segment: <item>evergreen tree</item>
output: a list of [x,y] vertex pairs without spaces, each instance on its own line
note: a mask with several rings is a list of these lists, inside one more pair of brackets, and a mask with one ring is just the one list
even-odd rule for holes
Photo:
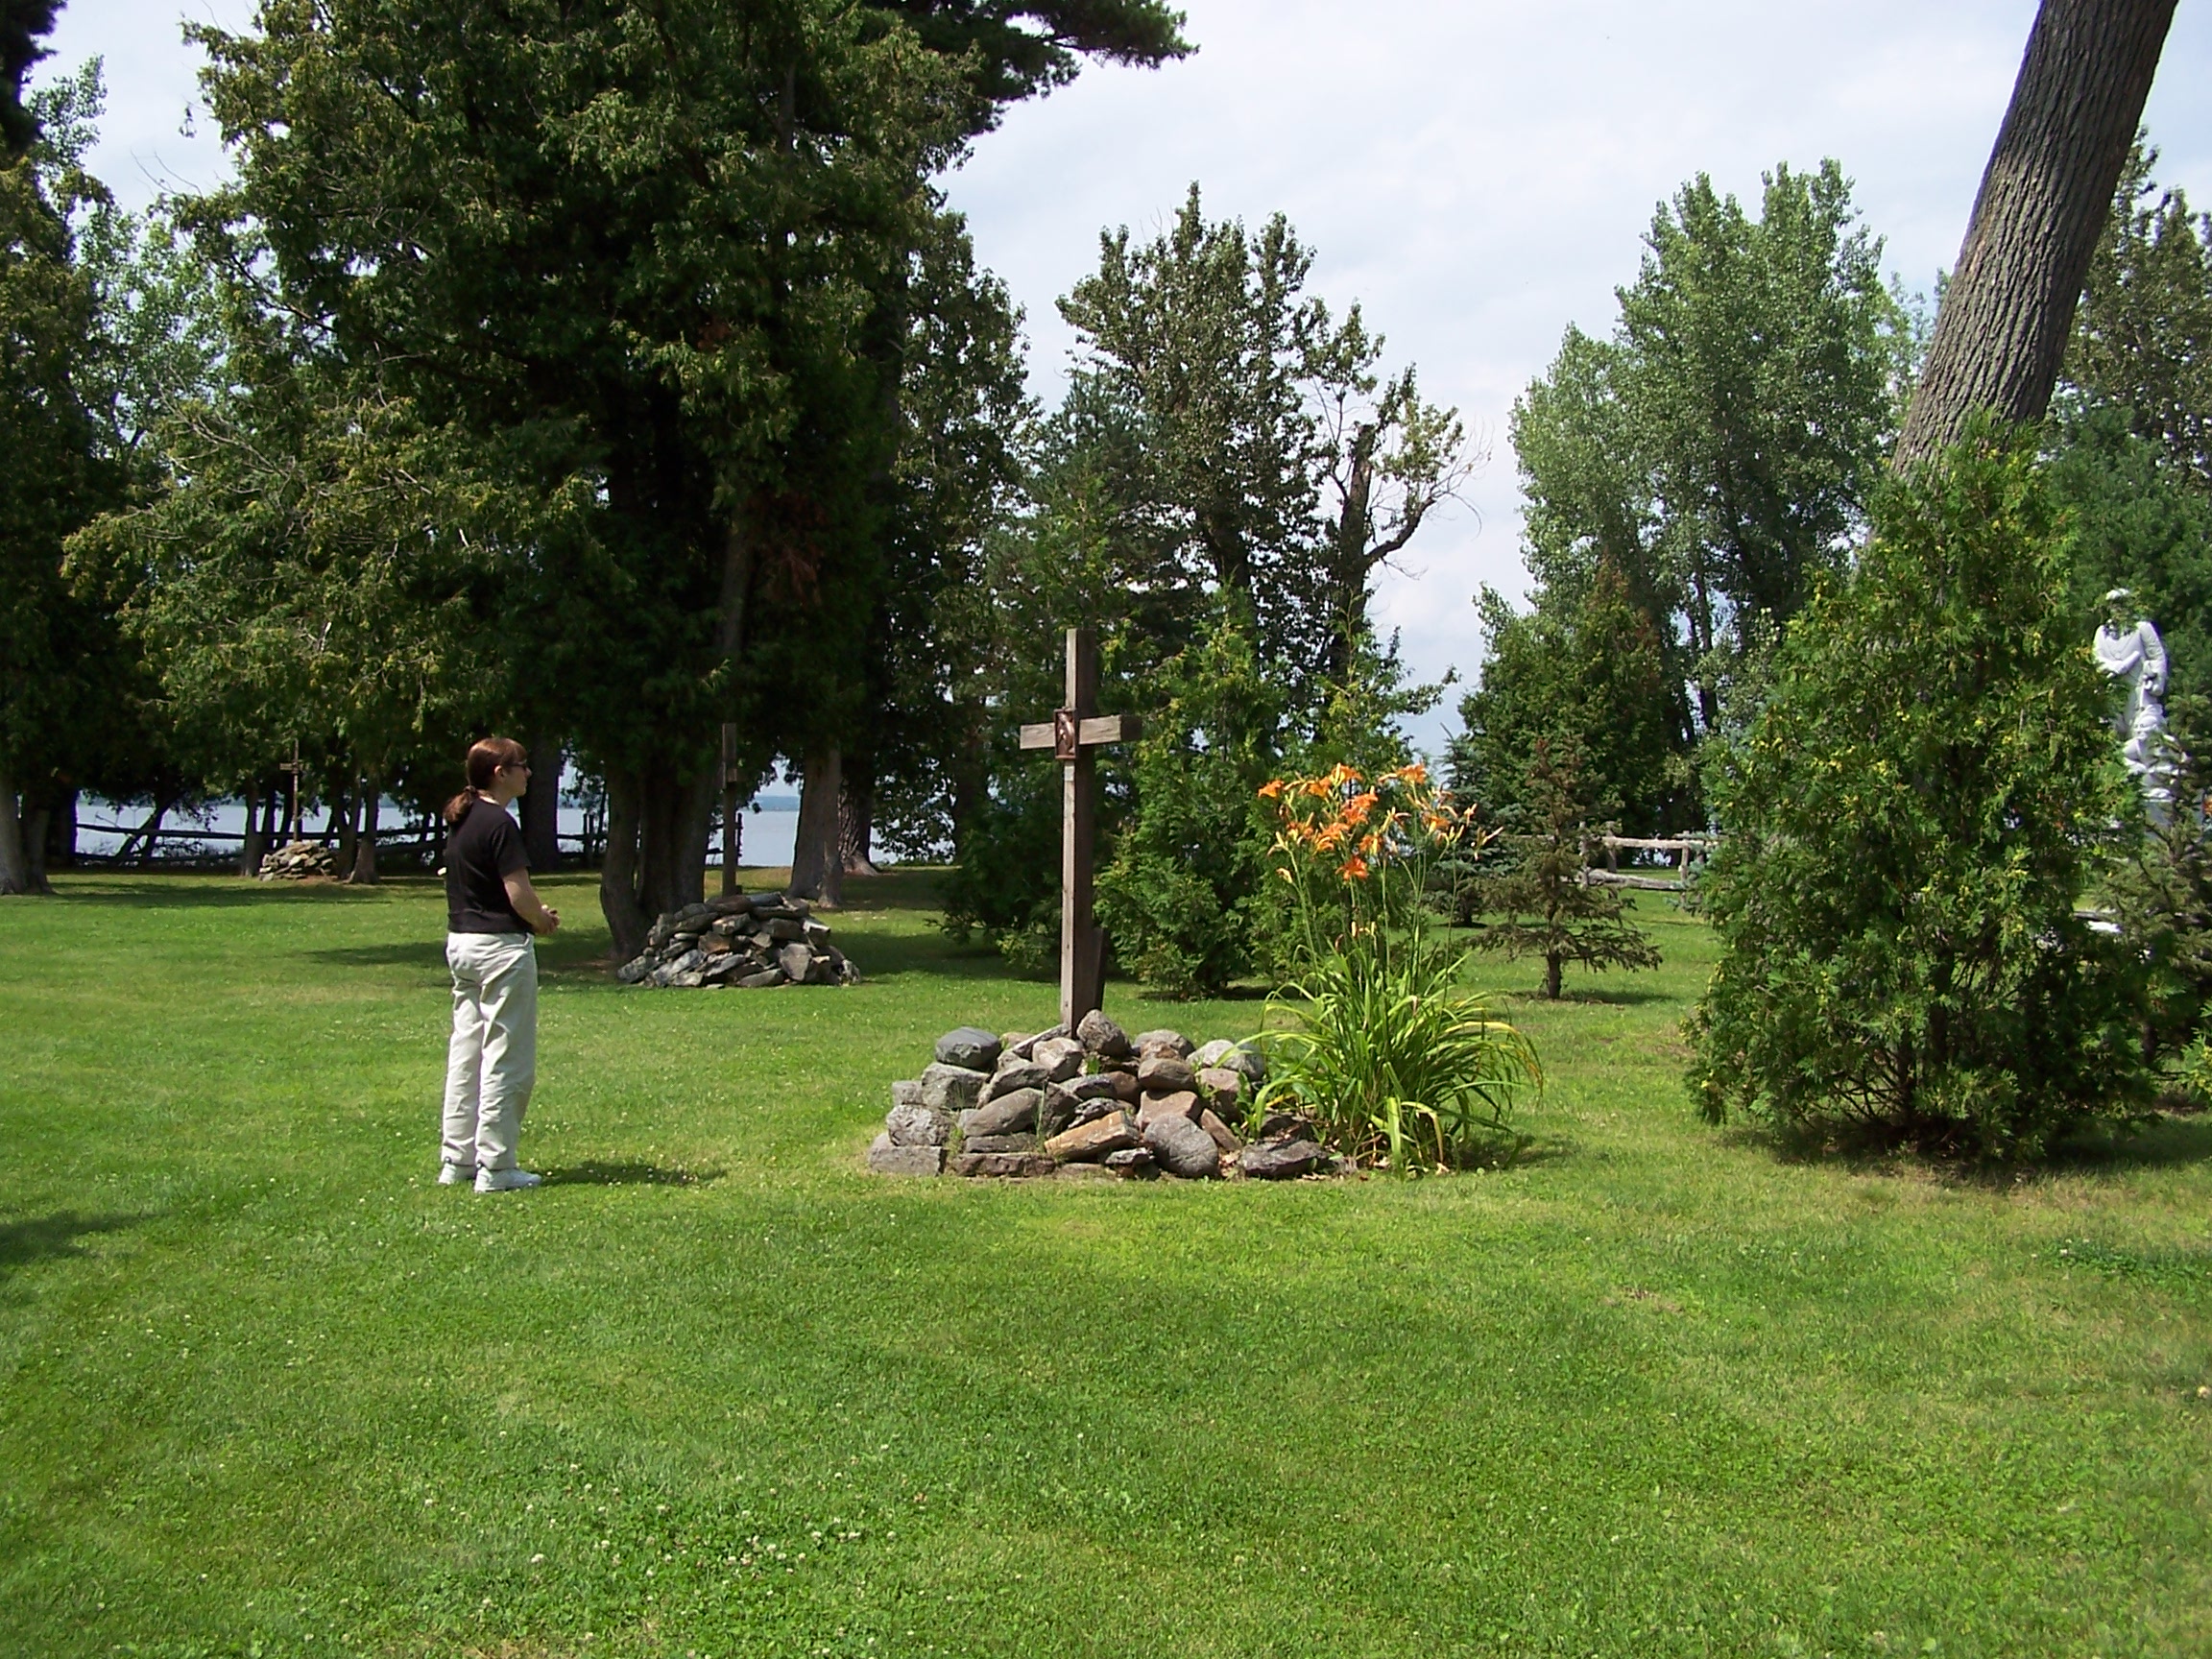
[[1502,870],[1476,878],[1473,907],[1480,915],[1497,917],[1478,935],[1478,946],[1513,959],[1534,955],[1546,964],[1542,996],[1556,1000],[1562,994],[1562,969],[1571,962],[1593,972],[1657,968],[1661,956],[1647,934],[1633,923],[1621,891],[1583,880],[1593,835],[1602,832],[1578,739],[1569,735],[1536,737],[1527,764],[1518,821],[1523,829],[1503,838]]

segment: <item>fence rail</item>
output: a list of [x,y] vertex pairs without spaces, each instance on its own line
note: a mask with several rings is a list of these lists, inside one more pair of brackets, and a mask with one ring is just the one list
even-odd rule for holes
[[[1670,837],[1632,837],[1608,834],[1592,838],[1594,844],[1602,849],[1605,860],[1603,868],[1591,864],[1586,852],[1583,883],[1651,891],[1683,892],[1689,887],[1693,859],[1710,856],[1719,839],[1709,834]],[[1675,872],[1668,878],[1620,871],[1619,854],[1623,850],[1672,854]]]

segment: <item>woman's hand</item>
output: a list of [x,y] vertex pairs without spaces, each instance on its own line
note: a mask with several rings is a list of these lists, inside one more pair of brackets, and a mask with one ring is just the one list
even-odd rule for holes
[[560,924],[558,913],[539,901],[527,871],[504,877],[503,884],[516,912],[536,934],[549,934],[557,930]]

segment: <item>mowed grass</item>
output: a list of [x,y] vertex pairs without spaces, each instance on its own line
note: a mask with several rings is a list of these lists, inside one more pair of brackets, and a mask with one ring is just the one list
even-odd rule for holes
[[[1692,1116],[1677,1026],[1712,958],[1698,924],[1647,904],[1669,962],[1657,974],[1574,980],[1575,1000],[1538,1004],[1529,964],[1480,966],[1549,1068],[1529,1156],[1511,1171],[1407,1182],[989,1186],[870,1178],[862,1160],[888,1094],[954,1022],[1031,1028],[1050,1021],[1054,991],[940,938],[920,874],[857,883],[836,934],[869,977],[852,990],[631,993],[606,980],[589,881],[551,882],[572,927],[545,950],[541,1086],[522,1143],[543,1190],[488,1198],[433,1185],[445,1008],[439,896],[426,884],[283,890],[212,878],[68,879],[60,899],[0,903],[0,1650],[10,1654],[1140,1655],[2206,1654],[2212,1635],[2212,1130],[2190,1118],[2021,1180],[1791,1158]],[[1254,1030],[1262,1003],[1151,1004],[1114,985],[1113,1013],[1210,1037]]]

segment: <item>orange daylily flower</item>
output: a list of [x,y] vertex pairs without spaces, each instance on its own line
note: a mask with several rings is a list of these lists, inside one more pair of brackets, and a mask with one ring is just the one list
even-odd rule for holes
[[1355,855],[1344,863],[1340,868],[1339,873],[1345,879],[1365,879],[1369,874],[1369,867],[1363,858]]
[[1273,800],[1281,797],[1286,785],[1283,780],[1278,779],[1270,781],[1259,788],[1258,796],[1262,799]]

